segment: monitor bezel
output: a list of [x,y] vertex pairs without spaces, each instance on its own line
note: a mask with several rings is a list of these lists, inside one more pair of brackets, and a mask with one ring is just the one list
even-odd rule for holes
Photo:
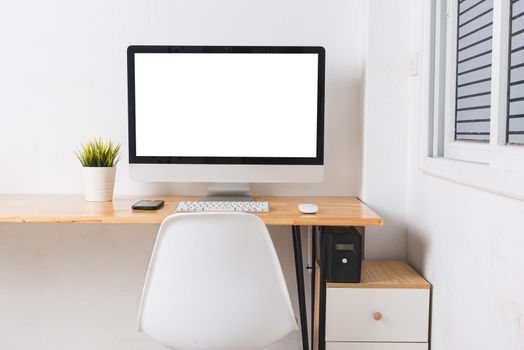
[[[127,54],[128,98],[128,110],[129,164],[213,164],[246,165],[324,165],[324,119],[325,51],[324,47],[314,46],[301,47],[295,46],[142,46],[133,45],[128,47]],[[295,53],[318,54],[317,115],[316,157],[198,157],[176,156],[136,156],[135,96],[134,57],[135,53],[222,53],[226,54],[245,53],[257,53],[280,54]]]

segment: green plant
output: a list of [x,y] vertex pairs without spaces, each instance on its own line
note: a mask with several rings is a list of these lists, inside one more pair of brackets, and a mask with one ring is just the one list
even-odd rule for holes
[[81,146],[83,148],[79,151],[75,152],[76,156],[84,167],[115,167],[121,156],[120,148],[121,150],[121,144],[116,144],[111,141],[104,141],[100,138],[96,139],[96,138]]

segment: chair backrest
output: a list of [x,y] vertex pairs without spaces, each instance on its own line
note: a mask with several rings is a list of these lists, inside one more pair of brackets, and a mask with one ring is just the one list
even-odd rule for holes
[[138,328],[160,343],[176,349],[228,349],[258,349],[275,341],[296,330],[297,326],[281,267],[266,226],[259,217],[245,213],[190,213],[172,215],[164,220],[159,231],[145,283],[139,315]]

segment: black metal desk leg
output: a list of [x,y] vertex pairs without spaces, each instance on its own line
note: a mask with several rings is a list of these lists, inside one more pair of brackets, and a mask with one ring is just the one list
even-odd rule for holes
[[302,254],[302,248],[300,230],[300,226],[292,225],[294,251],[297,285],[298,295],[300,314],[300,320],[301,332],[302,338],[303,350],[309,350],[309,346],[306,304],[305,294],[304,279],[304,268]]
[[316,297],[315,293],[316,279],[315,281],[316,275],[316,255],[317,257],[316,248],[316,242],[317,244],[316,235],[316,226],[312,226],[311,249],[311,253],[312,259],[310,268],[311,278],[311,304],[310,329],[311,333],[310,338],[311,349],[315,348],[314,342],[315,338],[314,336],[315,322],[315,297]]

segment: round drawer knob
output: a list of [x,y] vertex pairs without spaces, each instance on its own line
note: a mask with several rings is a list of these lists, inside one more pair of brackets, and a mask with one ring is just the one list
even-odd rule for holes
[[382,314],[380,312],[376,312],[373,314],[373,318],[378,321],[382,319]]

